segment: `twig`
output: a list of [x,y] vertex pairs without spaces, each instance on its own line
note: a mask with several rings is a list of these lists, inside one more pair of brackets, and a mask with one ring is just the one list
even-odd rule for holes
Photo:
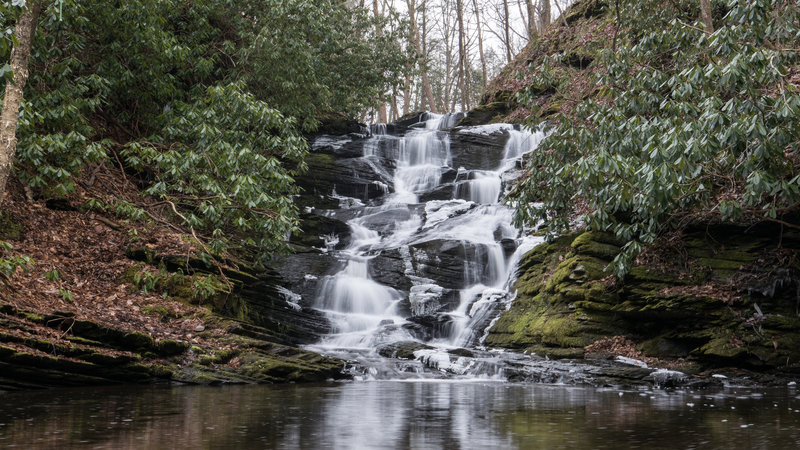
[[790,228],[800,230],[800,226],[775,218],[767,217],[765,217],[765,220],[777,223]]
[[713,34],[710,30],[702,29],[686,23],[682,21],[679,19],[677,19],[677,22],[684,26],[694,30],[702,32],[708,35]]
[[117,223],[103,217],[99,216],[94,216],[93,218],[98,221],[106,225],[116,231],[120,231],[120,232],[125,230],[125,227]]
[[123,180],[127,183],[128,181],[127,176],[126,178],[124,167],[116,151],[112,151],[117,162],[118,163]]

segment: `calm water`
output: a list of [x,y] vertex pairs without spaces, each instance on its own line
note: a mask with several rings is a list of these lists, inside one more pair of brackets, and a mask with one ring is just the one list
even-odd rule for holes
[[37,448],[280,448],[292,449],[409,448],[610,448],[721,448],[774,449],[800,448],[800,393],[792,389],[730,389],[715,393],[613,390],[577,387],[478,382],[398,382],[385,381],[320,385],[140,388],[126,387],[58,390],[0,394],[0,447]]

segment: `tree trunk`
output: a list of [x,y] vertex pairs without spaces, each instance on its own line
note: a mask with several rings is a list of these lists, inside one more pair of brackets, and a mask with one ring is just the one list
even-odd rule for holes
[[404,81],[403,98],[403,117],[409,113],[411,101],[411,80],[413,68],[409,65],[406,72]]
[[504,16],[504,34],[506,47],[507,61],[509,64],[512,60],[511,38],[510,27],[510,17],[509,13],[508,0],[503,0]]
[[528,17],[527,27],[528,37],[529,41],[533,41],[537,33],[536,10],[533,0],[525,0]]
[[710,3],[710,0],[700,0],[701,12],[701,18],[708,32],[713,33],[714,29],[712,17],[712,11]]
[[409,16],[411,27],[411,32],[414,42],[417,54],[417,59],[420,69],[423,85],[423,92],[425,96],[431,112],[436,113],[437,109],[434,101],[431,87],[427,71],[425,56],[422,51],[418,27],[416,21],[416,9],[415,0],[407,0],[409,12]]
[[2,109],[0,113],[0,202],[4,197],[6,185],[12,168],[17,142],[16,133],[19,115],[19,109],[23,96],[23,91],[29,75],[28,64],[37,23],[43,7],[43,1],[34,0],[29,2],[16,24],[14,33],[17,43],[11,52],[10,66],[13,72],[13,80],[6,83]]
[[463,7],[462,0],[456,0],[458,26],[459,62],[459,88],[461,95],[461,111],[467,111],[467,79],[465,58],[466,60],[465,33],[463,17]]
[[477,26],[477,34],[478,38],[479,54],[481,62],[482,76],[482,86],[485,92],[488,81],[487,67],[483,45],[482,32],[480,11],[478,5],[477,0],[472,0],[476,18]]
[[540,7],[540,30],[544,30],[548,26],[550,25],[551,21],[551,9],[550,0],[541,0]]
[[397,88],[395,85],[392,89],[393,94],[391,103],[390,116],[389,118],[391,122],[395,121],[400,118],[399,114],[397,98],[398,97]]
[[[387,109],[386,104],[383,98],[382,98],[378,107],[378,123],[387,123]],[[373,0],[373,12],[376,19],[380,17],[379,4],[378,0]],[[376,35],[380,38],[381,32],[380,26],[376,24]]]

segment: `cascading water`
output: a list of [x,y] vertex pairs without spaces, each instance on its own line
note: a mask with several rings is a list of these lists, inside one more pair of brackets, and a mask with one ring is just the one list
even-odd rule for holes
[[[532,133],[509,126],[473,127],[452,133],[492,134],[495,139],[506,139],[502,161],[495,167],[464,168],[459,158],[451,153],[451,128],[458,119],[451,115],[426,114],[401,137],[389,134],[385,125],[371,126],[371,134],[363,144],[363,158],[393,166],[393,183],[387,195],[366,205],[356,201],[341,201],[341,209],[327,212],[331,216],[346,217],[352,232],[349,246],[335,254],[342,261],[343,269],[322,279],[314,306],[328,316],[335,330],[313,348],[349,359],[357,359],[375,376],[379,371],[376,353],[386,354],[385,348],[395,349],[398,343],[408,343],[418,361],[398,370],[417,373],[428,367],[457,374],[481,373],[481,366],[475,359],[452,361],[446,352],[457,347],[473,347],[478,344],[491,323],[514,297],[508,290],[511,276],[521,255],[533,246],[536,238],[520,238],[520,231],[512,225],[512,210],[500,203],[504,180],[522,155],[534,149],[543,136],[541,132]],[[397,376],[396,369],[382,375]],[[395,272],[391,276],[386,272],[389,265]]]

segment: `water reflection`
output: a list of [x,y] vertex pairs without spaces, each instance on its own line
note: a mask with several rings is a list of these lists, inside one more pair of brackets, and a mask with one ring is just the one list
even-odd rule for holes
[[0,394],[0,447],[41,448],[266,448],[294,449],[325,448],[690,448],[800,448],[800,400],[793,389],[731,389],[717,393],[606,390],[578,387],[471,382],[390,382],[386,381],[309,386],[261,386],[71,389],[7,394]]

